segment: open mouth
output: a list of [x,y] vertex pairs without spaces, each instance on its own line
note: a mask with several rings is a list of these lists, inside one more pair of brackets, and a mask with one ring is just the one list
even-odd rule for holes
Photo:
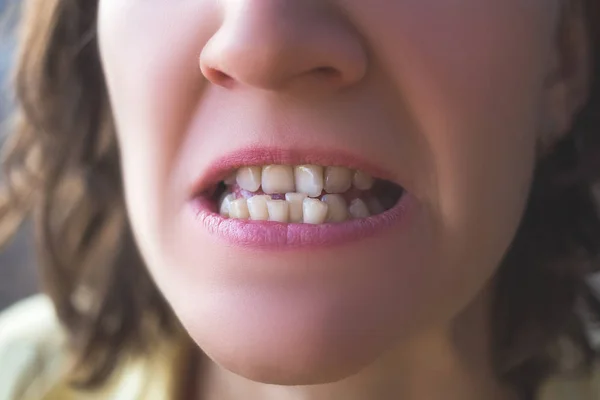
[[203,197],[210,199],[212,211],[218,213],[224,218],[230,219],[300,224],[332,224],[355,220],[365,219],[385,213],[399,203],[405,192],[403,188],[392,182],[374,177],[364,171],[338,166],[272,164],[261,166],[245,166],[232,171],[222,180],[203,193]]

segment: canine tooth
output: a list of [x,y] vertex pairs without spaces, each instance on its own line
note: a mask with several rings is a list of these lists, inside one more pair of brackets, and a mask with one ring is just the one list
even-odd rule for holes
[[352,184],[352,179],[353,175],[351,170],[347,168],[338,166],[330,166],[325,169],[324,178],[324,188],[327,193],[343,193],[349,190]]
[[348,220],[348,207],[345,200],[341,195],[335,194],[328,194],[323,196],[321,201],[327,204],[328,206],[327,221],[334,222],[342,222]]
[[225,217],[229,217],[229,215],[230,205],[231,201],[235,200],[235,196],[232,194],[228,194],[224,196],[223,196],[221,200],[220,201],[220,207],[219,211],[221,215]]
[[239,199],[231,201],[230,206],[229,212],[231,218],[242,219],[248,219],[250,216],[246,199],[241,198],[243,199]]
[[237,173],[235,172],[231,174],[222,182],[226,185],[232,185],[236,183],[237,179]]
[[293,192],[295,191],[294,176],[294,172],[292,166],[282,165],[269,165],[262,168],[262,189],[264,193],[269,194]]
[[249,167],[243,167],[238,170],[236,176],[236,180],[238,185],[243,189],[248,191],[253,192],[257,191],[260,187],[261,183],[261,178],[262,168],[259,166],[251,166]]
[[266,204],[268,209],[269,219],[271,221],[287,223],[289,219],[289,203],[285,200],[269,200]]
[[306,198],[303,202],[303,222],[310,224],[322,224],[325,220],[327,216],[328,206],[327,204],[317,199],[310,198]]
[[374,183],[374,180],[372,176],[362,171],[358,170],[356,170],[353,177],[353,183],[354,187],[360,190],[367,190],[371,189]]
[[269,214],[267,208],[267,201],[270,200],[270,196],[266,195],[259,195],[248,198],[247,202],[250,218],[250,219],[254,220],[258,220],[265,221],[269,219]]
[[357,219],[366,218],[370,216],[370,213],[364,201],[360,199],[354,199],[350,204],[349,208],[349,212],[353,219]]
[[301,193],[305,193],[310,197],[319,197],[323,190],[323,167],[314,165],[300,165],[295,167],[294,171],[296,191]]
[[289,221],[293,223],[299,223],[303,222],[303,202],[307,195],[302,193],[286,193],[285,198],[289,205]]
[[370,197],[367,201],[367,205],[371,215],[375,215],[383,213],[386,210],[378,199],[374,197]]

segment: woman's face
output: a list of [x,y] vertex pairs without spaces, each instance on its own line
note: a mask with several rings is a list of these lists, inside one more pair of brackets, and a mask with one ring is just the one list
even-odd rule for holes
[[[524,210],[544,117],[548,115],[556,53],[558,0],[259,0],[100,0],[99,31],[101,55],[118,132],[129,215],[138,243],[153,278],[192,337],[211,358],[232,371],[258,381],[295,384],[331,381],[356,373],[393,348],[427,331],[444,330],[487,285],[511,242]],[[291,193],[308,192],[312,200]]]

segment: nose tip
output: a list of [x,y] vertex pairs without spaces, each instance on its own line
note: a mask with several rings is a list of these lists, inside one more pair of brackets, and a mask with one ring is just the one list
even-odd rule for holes
[[330,12],[326,13],[311,2],[274,0],[258,1],[248,0],[248,6],[239,9],[237,13],[229,11],[221,27],[207,43],[200,56],[200,67],[205,77],[214,84],[228,88],[244,85],[271,91],[281,90],[295,84],[305,87],[315,87],[336,90],[356,84],[365,76],[367,68],[367,56],[360,39],[352,29]]

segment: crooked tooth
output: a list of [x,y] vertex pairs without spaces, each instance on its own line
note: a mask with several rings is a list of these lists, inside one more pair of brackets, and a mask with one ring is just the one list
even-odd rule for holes
[[335,194],[328,194],[323,196],[321,201],[328,205],[327,221],[332,222],[345,222],[348,218],[348,207],[345,200],[341,195]]
[[310,224],[322,224],[326,220],[328,208],[327,204],[317,199],[309,198],[305,198],[303,202],[303,222]]
[[310,197],[319,197],[323,190],[323,167],[314,165],[301,165],[295,167],[294,171],[295,181],[295,191],[306,194]]
[[243,167],[237,170],[236,179],[238,185],[243,189],[251,192],[255,192],[259,189],[261,185],[261,181],[262,167],[258,166],[252,166],[248,167]]
[[295,191],[294,174],[293,168],[291,166],[283,165],[269,165],[262,168],[262,189],[264,193],[271,194],[293,192]]
[[353,183],[354,187],[360,190],[370,190],[374,184],[374,180],[372,176],[360,170],[356,170],[353,177]]
[[232,194],[228,194],[224,196],[223,196],[221,200],[220,201],[220,207],[219,212],[222,216],[227,217],[231,216],[230,215],[230,205],[231,201],[235,200],[235,196]]
[[286,193],[285,198],[289,205],[289,222],[295,223],[299,223],[303,222],[303,202],[307,197],[307,195],[302,193]]
[[353,175],[351,170],[347,168],[338,166],[330,166],[325,169],[324,178],[324,188],[327,193],[343,193],[350,189],[352,182]]
[[360,199],[354,199],[350,204],[348,210],[353,219],[357,219],[366,218],[370,216],[371,215],[364,201]]
[[250,216],[246,199],[240,199],[234,200],[230,202],[229,213],[231,218],[242,219],[248,219]]
[[289,221],[289,203],[285,200],[270,200],[266,203],[268,208],[269,220],[272,221],[286,223]]
[[383,213],[386,210],[378,199],[374,197],[370,197],[367,201],[367,205],[371,215],[375,215]]
[[250,219],[260,221],[265,221],[269,219],[269,215],[267,207],[267,203],[271,198],[267,195],[259,195],[248,198],[247,202],[250,218]]

